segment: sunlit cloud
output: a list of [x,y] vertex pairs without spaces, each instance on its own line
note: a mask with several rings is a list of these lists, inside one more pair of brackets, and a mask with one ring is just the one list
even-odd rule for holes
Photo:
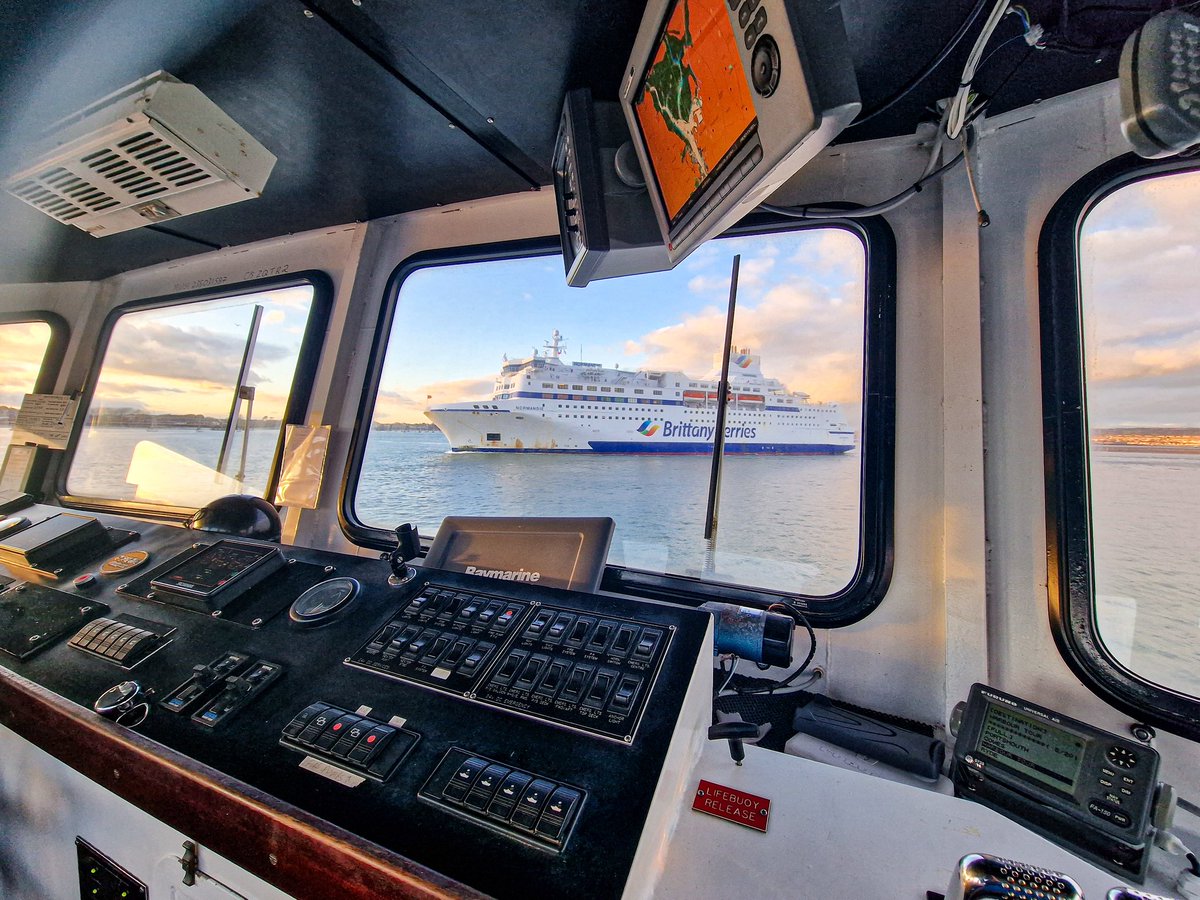
[[1195,211],[1200,203],[1200,176],[1189,174],[1145,180],[1121,189],[1104,199],[1085,220],[1080,252],[1080,275],[1084,314],[1089,423],[1094,429],[1127,425],[1200,426],[1200,300],[1195,273],[1200,270],[1200,226]]
[[467,378],[453,381],[432,382],[418,386],[410,390],[397,390],[381,389],[377,395],[373,420],[382,423],[429,423],[423,412],[427,407],[450,403],[477,400],[490,395],[494,379]]
[[[764,375],[780,379],[789,389],[807,392],[817,401],[856,402],[861,396],[862,342],[862,315],[861,284],[857,303],[847,303],[821,286],[804,278],[771,288],[757,305],[738,308],[735,324],[734,345],[761,356]],[[655,330],[628,344],[626,352],[644,354],[647,368],[678,370],[693,377],[706,376],[718,370],[725,329],[725,312],[714,308],[700,314],[686,317],[678,324]]]

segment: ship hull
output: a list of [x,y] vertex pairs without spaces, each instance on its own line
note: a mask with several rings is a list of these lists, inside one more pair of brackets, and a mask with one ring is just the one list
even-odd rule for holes
[[[679,413],[663,415],[661,410],[643,415],[632,407],[615,416],[565,420],[531,408],[482,410],[449,407],[428,410],[425,415],[443,432],[453,452],[658,454],[705,455],[712,454],[714,425],[713,415]],[[854,432],[826,430],[785,422],[764,421],[765,416],[729,416],[723,450],[728,454],[763,455],[839,455],[855,449]]]

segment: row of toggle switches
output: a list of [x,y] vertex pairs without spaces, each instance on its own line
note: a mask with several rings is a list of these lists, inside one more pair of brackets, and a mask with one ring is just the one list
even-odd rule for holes
[[581,789],[566,785],[455,748],[451,749],[420,792],[421,796],[450,806],[458,812],[516,837],[558,850],[565,845],[585,796]]
[[643,628],[635,623],[577,614],[552,608],[543,608],[534,615],[522,635],[523,640],[539,641],[547,645],[560,645],[565,649],[581,649],[586,652],[649,664],[662,638],[662,629],[650,627]]
[[360,715],[323,702],[317,702],[307,707],[295,716],[283,730],[280,743],[380,781],[385,780],[419,740],[419,735],[415,732],[379,721],[368,716]]

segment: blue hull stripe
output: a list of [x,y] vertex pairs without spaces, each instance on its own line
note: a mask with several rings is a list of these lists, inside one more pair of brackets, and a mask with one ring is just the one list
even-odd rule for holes
[[[712,454],[712,444],[699,442],[616,442],[594,441],[589,442],[591,449],[486,447],[464,448],[453,448],[455,452],[526,453],[587,453],[644,454],[679,454],[708,455]],[[725,443],[726,454],[791,455],[835,455],[853,450],[854,446],[825,444],[778,444],[774,443],[742,444]]]

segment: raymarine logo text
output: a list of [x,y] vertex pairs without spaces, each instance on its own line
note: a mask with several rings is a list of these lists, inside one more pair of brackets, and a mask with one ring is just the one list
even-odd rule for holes
[[484,569],[473,566],[467,566],[464,573],[502,580],[525,582],[538,582],[541,576],[540,572],[532,572],[522,569],[516,570]]

